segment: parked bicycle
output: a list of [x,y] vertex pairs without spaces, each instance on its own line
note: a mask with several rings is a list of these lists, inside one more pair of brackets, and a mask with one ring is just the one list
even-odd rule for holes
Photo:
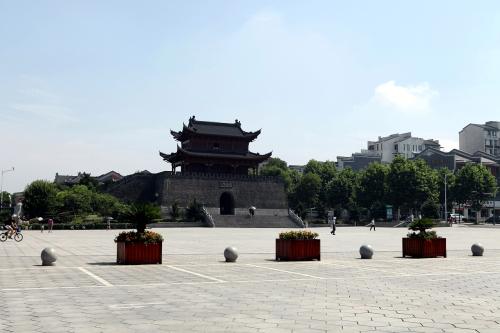
[[[20,228],[17,228],[14,233],[10,238],[12,238],[17,242],[19,242],[23,240],[23,236]],[[9,237],[7,236],[9,232],[9,230],[3,231],[5,232],[0,233],[0,240],[1,242],[5,242]]]

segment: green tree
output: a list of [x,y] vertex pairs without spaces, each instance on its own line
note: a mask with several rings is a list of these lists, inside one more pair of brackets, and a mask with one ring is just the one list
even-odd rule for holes
[[[388,188],[387,181],[389,170],[388,166],[378,163],[370,163],[359,175],[359,183],[357,191],[357,201],[360,206],[369,210],[372,216],[375,210],[378,214],[381,206],[383,206],[388,192]],[[385,212],[385,207],[381,210]]]
[[296,200],[296,206],[300,204],[306,209],[315,207],[318,201],[319,195],[321,188],[321,179],[319,175],[312,173],[307,173],[301,178],[298,184],[295,189],[294,196]]
[[12,205],[12,197],[10,193],[4,190],[0,196],[2,201],[0,202],[1,206],[2,207],[6,208],[10,208]]
[[23,207],[27,213],[28,217],[41,217],[53,214],[57,204],[56,199],[57,190],[56,186],[52,183],[47,181],[41,180],[37,180],[29,184],[25,189],[24,194],[24,198]]
[[433,219],[439,217],[439,204],[431,199],[424,202],[421,208],[422,216],[425,218],[429,218]]
[[439,194],[439,190],[438,183],[439,185],[438,175],[437,171],[432,169],[423,159],[417,159],[409,162],[414,163],[415,169],[415,182],[416,188],[415,193],[414,200],[412,204],[412,208],[420,209],[424,202],[428,201],[437,202]]
[[84,172],[78,184],[80,185],[84,185],[88,188],[92,190],[94,190],[96,189],[98,185],[98,181],[95,178],[91,177],[90,173],[86,173]]
[[117,218],[123,214],[128,210],[128,206],[115,197],[111,195],[103,193],[92,192],[91,201],[91,205],[92,211],[104,217],[110,217]]
[[454,187],[454,192],[457,199],[464,202],[468,201],[476,212],[476,221],[478,221],[479,213],[482,208],[484,201],[490,200],[497,190],[497,183],[495,178],[485,166],[478,164],[467,164],[457,172]]
[[285,189],[288,193],[297,183],[300,176],[297,171],[289,169],[286,162],[278,158],[271,158],[267,164],[263,166],[260,171],[260,175],[267,176],[276,176],[281,178],[285,184]]
[[306,165],[304,169],[304,175],[311,173],[318,175],[321,179],[322,184],[326,184],[334,178],[337,172],[336,167],[334,162],[328,161],[322,162],[311,159]]
[[412,160],[407,160],[401,156],[396,156],[390,166],[390,170],[388,176],[388,200],[398,211],[397,217],[399,221],[399,212],[401,207],[412,209],[420,209],[424,202],[428,200],[437,201],[438,195],[438,177],[437,172],[433,170],[422,159]]
[[93,200],[93,192],[84,185],[76,185],[66,190],[57,193],[57,200],[59,211],[68,212],[74,215],[80,215],[93,212],[92,206]]
[[348,168],[338,173],[330,182],[328,182],[326,191],[328,203],[330,207],[335,207],[349,209],[349,206],[353,206],[356,202],[355,201],[355,192],[358,182],[358,178],[356,173],[352,169]]

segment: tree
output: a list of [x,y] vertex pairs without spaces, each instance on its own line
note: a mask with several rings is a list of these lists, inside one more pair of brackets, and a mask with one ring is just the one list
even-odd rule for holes
[[414,160],[407,160],[401,156],[396,156],[390,166],[390,170],[388,176],[388,186],[389,190],[387,196],[388,200],[398,210],[397,218],[399,221],[399,212],[401,207],[405,207],[411,209],[420,209],[424,202],[428,200],[436,201],[438,196],[438,178],[437,173],[428,166],[425,161],[420,159]]
[[490,200],[497,190],[497,183],[495,178],[485,166],[478,164],[467,164],[457,172],[454,187],[454,192],[458,200],[468,201],[476,212],[476,222],[478,221],[479,213],[482,208],[484,201]]
[[56,198],[57,190],[56,186],[52,183],[44,180],[36,180],[27,186],[24,192],[24,198],[23,207],[27,213],[31,217],[42,217],[48,215],[52,215],[56,206]]
[[334,178],[337,172],[336,167],[334,162],[328,161],[322,162],[311,159],[306,165],[304,169],[304,175],[311,173],[318,175],[321,179],[322,184],[325,185]]
[[285,185],[285,189],[288,193],[292,187],[296,185],[300,177],[297,171],[289,169],[286,162],[278,158],[271,158],[268,163],[266,163],[260,171],[260,174],[264,176],[275,176],[279,177],[284,181]]
[[436,202],[432,200],[426,200],[421,207],[422,216],[425,218],[429,218],[433,219],[439,217],[439,204]]
[[10,208],[12,205],[12,197],[10,193],[5,191],[3,191],[0,196],[1,198],[1,203],[0,201],[1,206],[0,207],[6,208]]
[[415,168],[415,184],[416,186],[413,204],[412,203],[412,208],[420,209],[423,204],[428,201],[435,202],[438,200],[439,192],[439,186],[438,173],[429,166],[424,160],[420,159],[415,160],[410,162],[414,164]]
[[295,189],[294,196],[296,200],[296,205],[301,204],[305,208],[312,208],[317,204],[321,187],[321,179],[319,175],[313,173],[310,173],[303,175]]
[[385,211],[384,203],[388,192],[387,180],[389,169],[387,166],[379,163],[370,163],[359,175],[359,182],[357,192],[357,201],[360,206],[370,210],[372,216],[375,210],[376,211],[379,216],[380,207],[383,207],[382,211]]
[[[93,192],[84,185],[76,185],[66,190],[59,192],[56,196],[59,209],[65,212],[69,212],[74,215],[79,215],[93,212],[92,206],[93,200]],[[94,206],[97,204],[95,201]]]
[[348,208],[350,206],[355,204],[355,190],[357,186],[358,180],[357,174],[349,168],[347,168],[338,173],[327,185],[326,190],[328,203],[330,207]]
[[88,189],[94,190],[96,189],[98,185],[98,181],[95,178],[91,177],[90,173],[86,173],[84,172],[78,184],[87,186]]

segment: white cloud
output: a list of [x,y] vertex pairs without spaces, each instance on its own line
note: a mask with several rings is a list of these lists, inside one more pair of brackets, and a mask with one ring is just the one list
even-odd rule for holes
[[395,81],[392,80],[381,84],[376,87],[372,100],[376,103],[382,106],[391,108],[391,109],[402,112],[410,112],[425,113],[431,110],[431,100],[439,95],[437,91],[432,89],[428,83],[426,82],[411,86],[398,86]]
[[449,139],[439,139],[440,145],[443,147],[442,150],[447,152],[453,149],[457,149],[459,148],[459,144],[458,141]]
[[54,105],[39,103],[41,104],[33,103],[14,103],[10,105],[11,110],[19,112],[27,113],[31,116],[36,116],[46,120],[64,122],[74,122],[79,120],[70,112],[72,111],[67,108],[59,105]]

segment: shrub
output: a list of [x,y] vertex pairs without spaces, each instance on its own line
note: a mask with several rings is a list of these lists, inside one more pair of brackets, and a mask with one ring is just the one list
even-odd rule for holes
[[423,217],[428,218],[438,218],[439,216],[439,204],[432,200],[428,200],[423,203],[421,209]]
[[[421,219],[415,221],[409,225],[408,229],[413,231],[415,232],[410,233],[408,233],[408,237],[411,238],[416,238],[433,239],[438,237],[435,231],[427,231],[427,229],[431,229],[434,225],[434,223],[429,219]],[[416,231],[417,231],[419,232],[417,234]]]
[[279,234],[279,239],[288,240],[305,240],[314,239],[318,237],[319,235],[318,233],[310,231],[311,230],[298,230],[300,231],[290,230],[292,231],[283,232]]
[[187,220],[192,221],[200,221],[204,218],[202,210],[202,205],[195,200],[197,199],[194,199],[189,205],[186,210],[186,216]]
[[137,203],[130,206],[129,210],[124,214],[126,220],[135,224],[136,225],[137,233],[141,234],[145,232],[146,225],[151,222],[155,219],[160,219],[161,215],[160,207],[149,203]]
[[172,204],[171,208],[171,212],[170,214],[171,216],[173,221],[177,220],[178,217],[179,219],[180,214],[180,210],[179,205],[177,201],[176,201]]
[[161,234],[148,230],[143,233],[139,233],[134,231],[130,231],[122,232],[115,238],[115,242],[137,243],[150,244],[155,244],[163,242],[163,238]]

